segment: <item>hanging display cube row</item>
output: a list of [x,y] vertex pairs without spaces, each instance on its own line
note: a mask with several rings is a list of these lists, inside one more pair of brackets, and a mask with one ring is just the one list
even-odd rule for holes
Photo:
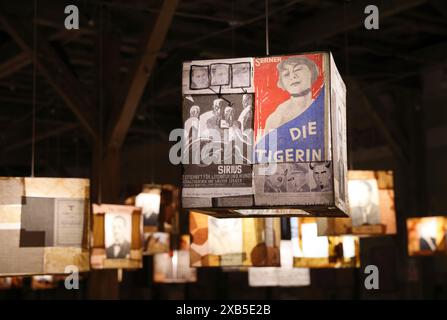
[[184,207],[219,217],[306,215],[336,217],[347,216],[346,113],[346,89],[330,53],[319,52],[306,54],[257,58],[247,58],[191,61],[183,63],[183,107],[184,131],[182,152],[183,178],[182,202]]

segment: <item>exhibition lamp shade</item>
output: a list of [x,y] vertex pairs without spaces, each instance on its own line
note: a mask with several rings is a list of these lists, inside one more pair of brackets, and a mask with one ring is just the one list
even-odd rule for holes
[[424,256],[447,255],[447,249],[446,245],[447,235],[447,217],[443,216],[431,216],[427,217],[416,217],[407,219],[408,250],[409,256]]
[[191,283],[197,281],[197,273],[196,268],[190,267],[189,235],[182,235],[179,248],[176,250],[172,250],[168,252],[158,253],[154,254],[154,269],[153,279],[155,283]]
[[320,218],[317,220],[318,228],[318,235],[323,236],[354,235],[363,236],[379,236],[396,234],[396,213],[394,197],[394,184],[392,171],[382,171],[350,170],[348,173],[348,186],[350,218]]
[[182,186],[182,203],[184,208],[220,218],[277,217],[288,216],[348,217],[346,122],[346,87],[340,75],[330,52],[310,53],[278,56],[188,61],[183,63],[182,75],[183,115],[184,128],[181,157],[183,167]]
[[306,268],[293,268],[293,254],[292,247],[293,245],[291,240],[281,240],[280,247],[280,255],[281,267],[250,267],[248,271],[249,281],[249,285],[253,287],[268,286],[295,287],[310,286],[310,270]]
[[280,260],[279,250],[281,231],[279,218],[244,218],[246,219],[233,218],[219,219],[211,216],[192,211],[191,210],[189,218],[189,224],[191,239],[190,252],[191,266],[196,267],[219,267],[280,266]]
[[351,235],[337,236],[318,236],[317,227],[317,218],[310,218],[291,218],[292,247],[294,267],[305,268],[358,268],[360,265],[360,249],[359,238]]
[[65,178],[42,178],[0,177],[0,276],[29,275],[45,275],[69,273],[67,266],[74,266],[81,272],[90,271],[88,234],[90,223],[90,183],[88,179]]

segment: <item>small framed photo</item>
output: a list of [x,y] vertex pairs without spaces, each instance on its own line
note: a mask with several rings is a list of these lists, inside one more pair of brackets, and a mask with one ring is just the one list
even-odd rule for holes
[[212,64],[210,65],[211,81],[211,86],[228,86],[230,83],[230,65],[228,64],[218,63],[216,64]]
[[117,213],[105,213],[105,234],[106,256],[109,259],[124,259],[129,258],[130,254],[131,247],[132,225],[131,215],[124,213],[125,214]]
[[251,85],[251,79],[250,74],[251,66],[249,62],[245,62],[241,63],[236,63],[231,65],[231,72],[232,88],[243,88],[250,87]]
[[208,88],[210,84],[209,73],[209,67],[205,65],[206,66],[200,65],[191,65],[190,72],[190,89],[196,90]]

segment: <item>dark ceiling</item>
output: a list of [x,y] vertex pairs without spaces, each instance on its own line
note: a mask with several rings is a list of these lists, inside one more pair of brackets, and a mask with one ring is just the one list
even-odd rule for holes
[[[59,170],[61,162],[88,168],[93,137],[102,138],[105,146],[127,146],[152,141],[167,143],[170,130],[181,127],[181,62],[185,60],[265,55],[265,1],[250,0],[244,1],[190,0],[178,1],[147,1],[47,0],[2,1],[0,32],[0,106],[0,169],[2,175],[27,174],[32,138],[33,101],[36,108],[36,138],[40,164]],[[332,51],[339,69],[348,86],[349,149],[354,162],[370,149],[384,150],[398,161],[408,161],[411,156],[407,149],[422,93],[421,72],[432,65],[447,69],[447,0],[385,0],[381,1],[345,0],[269,0],[269,35],[270,55],[325,50]],[[380,10],[380,30],[366,30],[363,24],[366,15],[363,9],[369,4],[377,4]],[[64,7],[69,4],[77,5],[80,12],[80,30],[64,29]],[[143,75],[133,75],[135,62],[155,53],[157,58],[142,69]],[[130,81],[138,76],[143,90],[142,94],[128,91]],[[116,121],[124,109],[128,117],[130,129]],[[153,53],[147,50],[150,37],[161,42]],[[172,22],[158,18],[170,10],[172,14]],[[166,36],[156,36],[160,29],[167,30]],[[114,133],[119,138],[108,140]]]

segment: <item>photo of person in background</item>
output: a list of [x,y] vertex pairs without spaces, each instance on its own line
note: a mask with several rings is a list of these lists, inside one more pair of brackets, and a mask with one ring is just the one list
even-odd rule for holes
[[106,214],[106,254],[107,258],[112,259],[124,259],[129,257],[130,253],[131,226],[130,221],[130,214],[127,220],[124,215],[112,214]]
[[352,221],[353,226],[380,224],[380,216],[377,181],[373,180],[351,180],[349,183],[349,187],[352,191],[350,194],[350,202]]
[[422,223],[418,225],[419,241],[419,246],[421,251],[436,251],[437,247],[436,237],[437,231],[437,222],[436,218],[432,219],[428,219]]
[[193,89],[205,89],[209,87],[209,71],[208,66],[191,66],[190,83],[190,88]]

